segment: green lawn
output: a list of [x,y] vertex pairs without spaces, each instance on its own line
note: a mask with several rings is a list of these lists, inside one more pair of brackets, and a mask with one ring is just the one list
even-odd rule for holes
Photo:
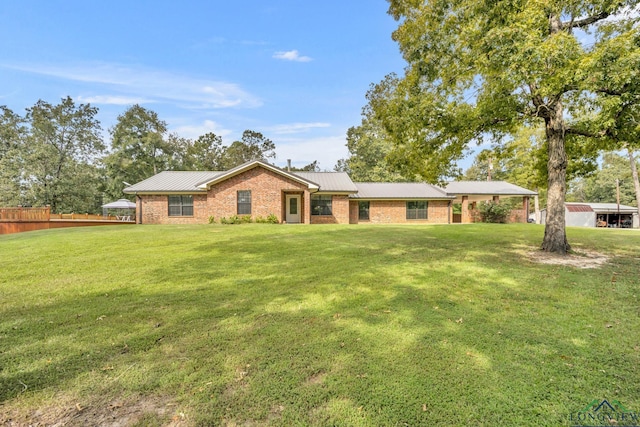
[[466,425],[553,426],[570,424],[569,414],[575,414],[595,399],[616,400],[640,414],[640,233],[636,230],[568,229],[569,240],[577,251],[593,250],[614,256],[602,269],[587,269],[534,263],[528,254],[540,245],[544,228],[535,225],[367,226],[286,226],[253,224],[234,226],[121,226],[52,230],[0,236],[0,424],[64,421],[74,426],[126,416],[130,425],[278,425],[361,426]]

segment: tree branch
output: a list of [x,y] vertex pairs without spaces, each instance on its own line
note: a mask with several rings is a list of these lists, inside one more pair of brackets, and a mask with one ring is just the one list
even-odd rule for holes
[[568,134],[593,138],[601,138],[606,136],[611,131],[608,129],[597,132],[593,132],[583,129],[579,129],[571,127],[567,127],[565,130],[565,134]]
[[590,16],[580,19],[567,22],[562,22],[562,28],[583,28],[588,26],[594,23],[607,18],[611,14],[608,12],[601,12],[598,14]]

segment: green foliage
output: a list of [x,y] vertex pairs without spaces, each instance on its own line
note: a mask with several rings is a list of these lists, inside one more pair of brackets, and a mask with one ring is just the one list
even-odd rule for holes
[[347,172],[355,182],[394,182],[407,180],[399,173],[395,171],[395,167],[390,158],[393,146],[380,123],[373,118],[370,109],[364,109],[361,125],[349,128],[347,132],[347,146],[350,156],[346,159],[341,159],[336,166],[335,170]]
[[245,224],[252,223],[253,221],[251,215],[244,215],[240,216],[236,215],[234,215],[228,218],[224,217],[220,218],[220,223],[223,224],[229,225],[238,224]]
[[[585,166],[594,166],[593,155],[604,147],[616,148],[605,135],[622,128],[622,117],[637,117],[624,113],[638,105],[638,71],[640,63],[640,38],[636,25],[640,19],[637,13],[622,13],[626,7],[633,9],[639,0],[620,2],[479,2],[474,0],[446,1],[390,0],[390,13],[400,24],[393,34],[408,65],[402,79],[389,77],[368,92],[369,104],[391,138],[397,151],[413,171],[433,182],[451,173],[454,163],[461,158],[471,143],[480,143],[489,137],[494,141],[505,141],[504,137],[515,134],[522,125],[536,127],[544,125],[548,189],[547,222],[543,250],[563,253],[569,249],[563,219],[566,176],[570,159],[587,160]],[[579,30],[588,31],[595,28],[593,47],[582,44],[576,34]],[[622,104],[628,107],[603,108],[608,102]],[[608,16],[616,14],[616,19],[604,21]],[[594,115],[592,105],[601,109]]]
[[264,137],[262,133],[249,130],[244,130],[241,141],[235,141],[223,150],[219,166],[223,170],[228,170],[252,160],[267,160],[275,157],[275,144],[269,139]]
[[255,222],[258,223],[275,224],[279,224],[279,220],[277,216],[275,214],[271,213],[265,218],[261,216],[256,217]]
[[[162,426],[182,412],[188,425],[361,426],[549,426],[568,425],[568,415],[611,393],[631,411],[640,409],[639,350],[638,282],[640,234],[629,230],[568,228],[577,249],[607,254],[611,261],[593,270],[537,263],[531,257],[543,232],[542,226],[527,224],[472,224],[460,226],[396,225],[243,227],[142,225],[49,230],[1,236],[0,301],[0,425],[51,424],[98,425],[131,408],[163,409]],[[82,422],[87,414],[95,414],[94,422]]]
[[215,224],[216,222],[215,217],[212,215],[208,217],[208,223],[211,224]]
[[14,206],[25,204],[24,197],[24,187],[22,177],[25,166],[26,144],[25,137],[26,133],[26,129],[24,125],[24,119],[16,114],[5,106],[0,106],[0,206]]
[[126,181],[132,184],[143,180],[161,171],[170,169],[170,162],[175,151],[165,138],[167,123],[159,118],[157,113],[135,104],[118,117],[116,125],[110,129],[111,139],[111,153],[104,159],[108,181],[107,193],[110,198],[120,198]]
[[609,152],[604,154],[601,167],[594,173],[587,177],[578,178],[570,183],[567,199],[571,201],[579,202],[606,203],[616,203],[616,179],[619,183],[620,195],[620,202],[626,205],[637,206],[632,175],[628,159],[618,154]]
[[101,187],[102,177],[94,164],[105,148],[100,135],[101,127],[96,117],[98,109],[87,104],[75,105],[71,97],[62,99],[60,104],[56,105],[40,100],[32,107],[27,109],[26,120],[28,127],[27,143],[23,152],[24,160],[21,178],[27,188],[25,195],[28,204],[38,206],[50,205],[53,213],[68,212],[98,212],[101,200],[97,197],[95,189]]
[[317,160],[314,161],[300,168],[291,167],[291,171],[293,172],[300,171],[315,172],[319,172],[321,171]]
[[483,201],[478,204],[478,209],[480,213],[480,217],[482,222],[489,223],[506,223],[507,220],[511,211],[511,207],[510,204],[491,201]]

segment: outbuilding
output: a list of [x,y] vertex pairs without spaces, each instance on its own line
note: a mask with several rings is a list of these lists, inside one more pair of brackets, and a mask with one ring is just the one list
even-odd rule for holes
[[[594,227],[625,228],[639,228],[637,207],[623,205],[619,205],[615,203],[565,203],[565,222],[567,226]],[[541,223],[545,225],[546,219],[546,209],[541,210]]]

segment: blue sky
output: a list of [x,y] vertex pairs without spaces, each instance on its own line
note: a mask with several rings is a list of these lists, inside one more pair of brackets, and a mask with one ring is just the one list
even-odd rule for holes
[[195,138],[207,132],[216,132],[227,145],[239,138],[246,128],[261,132],[276,143],[277,164],[283,166],[289,157],[299,167],[317,159],[323,169],[332,169],[338,159],[346,156],[346,130],[359,123],[367,89],[390,72],[402,72],[404,63],[391,34],[398,24],[386,13],[389,4],[384,0],[333,0],[313,1],[277,0],[199,1],[193,0],[173,1],[1,0],[0,8],[0,103],[21,114],[40,99],[53,103],[68,95],[78,103],[90,103],[100,109],[99,118],[105,131],[115,124],[117,116],[136,103],[157,112],[172,131],[184,137]]

